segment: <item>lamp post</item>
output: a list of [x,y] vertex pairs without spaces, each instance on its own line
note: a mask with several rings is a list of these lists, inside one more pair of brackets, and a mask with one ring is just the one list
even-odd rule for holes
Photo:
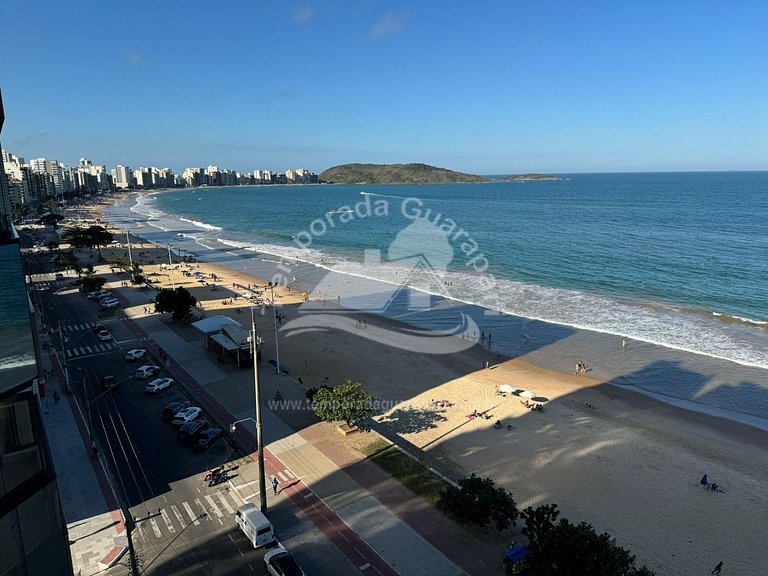
[[168,244],[167,247],[168,250],[169,264],[171,271],[172,286],[175,291],[176,286],[175,285],[175,278],[173,268],[173,264],[171,254],[171,244]]
[[[259,381],[258,376],[258,353],[257,342],[258,338],[256,328],[254,312],[254,308],[251,306],[251,314],[252,324],[251,337],[254,371],[255,419],[257,438],[257,460],[259,472],[260,511],[265,514],[267,510],[265,467],[264,463],[263,440],[261,410]],[[254,420],[249,418],[246,418],[232,423],[229,430],[234,433],[237,423],[247,420]]]
[[280,368],[279,345],[277,323],[275,300],[274,293],[274,289],[277,284],[276,282],[269,282],[268,286],[269,286],[271,293],[271,303],[273,311],[273,320],[275,335],[276,359],[276,374],[280,374]]
[[131,243],[129,233],[130,232],[126,231],[126,236],[128,248],[129,261],[130,269],[130,274],[132,281],[134,280],[133,267],[132,253],[131,248]]

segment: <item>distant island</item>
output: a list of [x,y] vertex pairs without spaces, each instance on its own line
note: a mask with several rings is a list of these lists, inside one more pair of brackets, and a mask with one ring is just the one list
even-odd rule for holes
[[353,163],[336,166],[323,171],[319,176],[320,182],[343,184],[420,184],[443,183],[472,183],[491,182],[491,180],[477,175],[467,174],[419,163],[403,164],[365,164]]
[[517,182],[538,181],[542,181],[561,180],[561,178],[545,174],[535,173],[528,173],[530,174],[513,175],[497,179],[498,181],[507,182]]
[[352,163],[341,165],[326,169],[319,176],[320,183],[343,184],[417,184],[517,182],[560,180],[561,178],[545,174],[531,173],[507,176],[493,179],[471,174],[458,172],[421,163],[399,164],[371,164]]

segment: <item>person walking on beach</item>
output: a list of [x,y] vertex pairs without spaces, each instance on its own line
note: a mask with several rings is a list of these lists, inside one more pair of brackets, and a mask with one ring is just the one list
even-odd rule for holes
[[722,569],[723,563],[721,560],[712,571],[711,574],[720,574]]
[[274,494],[277,495],[278,493],[279,482],[276,477],[273,477],[272,480],[272,485]]

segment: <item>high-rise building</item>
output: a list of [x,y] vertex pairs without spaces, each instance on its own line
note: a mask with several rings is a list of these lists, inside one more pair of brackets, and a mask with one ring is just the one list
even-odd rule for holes
[[[0,291],[3,297],[0,306],[0,433],[0,574],[11,574],[15,576],[72,575],[72,569],[66,525],[63,517],[53,464],[44,427],[39,398],[32,389],[40,389],[40,367],[34,313],[25,285],[19,238],[11,222],[5,172],[0,162],[0,271]],[[2,100],[0,95],[0,132],[4,121]]]
[[133,176],[130,167],[126,166],[118,165],[112,172],[113,177],[116,188],[123,189],[131,188],[134,186],[133,181]]

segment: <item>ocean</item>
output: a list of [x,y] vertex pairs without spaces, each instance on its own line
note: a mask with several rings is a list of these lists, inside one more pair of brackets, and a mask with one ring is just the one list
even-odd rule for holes
[[[592,367],[591,376],[657,396],[671,402],[760,425],[768,411],[768,172],[718,172],[706,173],[571,174],[554,181],[440,185],[316,185],[186,189],[133,195],[107,210],[109,221],[151,241],[171,245],[173,250],[267,278],[332,299],[343,297],[344,305],[386,315],[421,327],[451,331],[458,310],[476,323],[478,333],[493,334],[493,342],[483,342],[491,351],[564,372],[572,372],[575,361],[584,360]],[[413,309],[412,297],[390,289],[404,284],[432,296],[430,306]],[[388,298],[366,298],[348,287],[362,279]]]

